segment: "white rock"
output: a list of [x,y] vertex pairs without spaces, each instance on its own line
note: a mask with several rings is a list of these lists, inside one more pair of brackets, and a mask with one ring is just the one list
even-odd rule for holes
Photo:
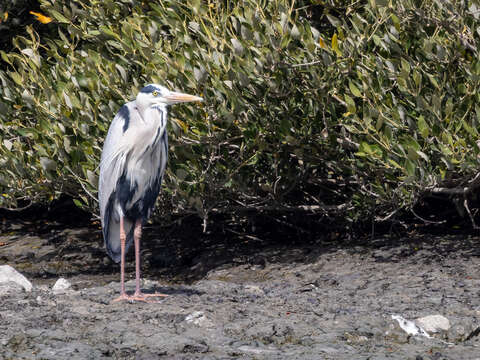
[[27,278],[17,271],[12,267],[8,265],[2,265],[0,268],[0,283],[7,283],[12,282],[17,284],[21,286],[27,292],[31,292],[32,288],[32,284]]
[[52,290],[54,294],[58,294],[63,293],[71,287],[71,283],[67,280],[63,278],[59,278],[54,285],[53,284]]
[[206,317],[203,311],[196,311],[186,316],[185,321],[188,323],[196,325],[200,327],[212,327],[213,325],[211,321]]
[[415,321],[416,324],[421,327],[430,334],[435,333],[442,331],[448,331],[451,326],[449,320],[445,317],[441,315],[429,315],[424,317],[418,318]]
[[401,316],[397,315],[392,315],[392,319],[397,321],[399,325],[407,334],[415,336],[418,335],[424,336],[430,338],[429,334],[426,331],[423,327],[416,324],[412,321],[406,319]]
[[259,355],[264,354],[272,354],[280,352],[277,350],[260,348],[246,345],[241,345],[243,346],[238,347],[238,350],[243,351],[241,352],[251,353]]
[[203,312],[201,311],[196,311],[186,316],[185,321],[188,323],[192,323],[196,325],[199,325],[206,318]]

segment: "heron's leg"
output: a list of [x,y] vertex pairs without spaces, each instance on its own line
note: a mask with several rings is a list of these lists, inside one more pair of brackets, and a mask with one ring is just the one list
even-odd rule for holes
[[140,285],[140,260],[141,262],[140,255],[140,243],[142,231],[142,222],[139,218],[135,223],[134,234],[135,255],[136,269],[136,290],[134,296],[140,295],[141,294]]
[[136,264],[136,290],[133,296],[129,297],[129,300],[134,301],[157,302],[148,298],[153,297],[167,296],[168,295],[158,293],[146,294],[142,293],[140,286],[140,278],[141,272],[140,265],[141,267],[140,252],[140,245],[142,230],[142,220],[136,220],[134,231],[135,258]]
[[120,296],[113,301],[127,300],[129,299],[129,298],[125,291],[125,250],[126,236],[124,226],[124,220],[123,216],[120,216],[120,234],[121,254],[121,258],[120,271],[121,277],[120,282],[121,280],[121,285]]
[[120,218],[120,231],[121,253],[121,296],[125,295],[126,294],[125,289],[125,252],[126,236],[124,226],[124,219],[122,215]]

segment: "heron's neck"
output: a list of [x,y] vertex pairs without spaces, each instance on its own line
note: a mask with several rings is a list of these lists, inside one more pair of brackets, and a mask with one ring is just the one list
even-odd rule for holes
[[158,143],[161,137],[163,137],[166,132],[167,122],[167,110],[166,106],[162,105],[154,105],[145,109],[142,117],[144,123],[141,128],[142,128],[141,132],[145,134],[142,138],[143,140],[143,144],[145,148],[151,148],[155,147]]
[[158,128],[165,128],[167,124],[167,110],[166,106],[162,105],[154,105],[145,109],[142,115],[145,126],[149,127]]

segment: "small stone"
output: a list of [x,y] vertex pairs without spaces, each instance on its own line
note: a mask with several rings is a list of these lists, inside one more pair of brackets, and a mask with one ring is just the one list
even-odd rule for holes
[[347,332],[344,333],[344,338],[346,339],[347,343],[358,344],[364,343],[369,341],[369,338],[363,334]]
[[205,342],[201,341],[201,342],[190,344],[186,344],[183,349],[183,352],[186,353],[206,353],[209,351],[209,347]]
[[31,282],[23,275],[17,271],[12,267],[8,265],[2,265],[0,268],[0,284],[11,282],[15,283],[21,286],[27,292],[31,292],[32,288]]
[[71,287],[71,283],[67,280],[63,278],[59,278],[54,285],[53,284],[52,290],[54,294],[59,294],[64,293]]
[[251,294],[261,296],[265,295],[265,293],[259,286],[253,285],[245,285],[244,287],[245,291]]
[[392,319],[397,321],[397,322],[399,326],[403,331],[409,335],[417,336],[418,335],[429,337],[429,335],[427,331],[421,326],[412,321],[406,319],[401,316],[397,315],[392,315]]
[[452,326],[450,328],[447,333],[449,341],[458,342],[463,342],[475,335],[473,334],[480,332],[476,327],[476,323],[474,318],[462,318],[464,319],[459,319],[453,322]]
[[44,285],[40,285],[36,286],[36,290],[38,290],[42,292],[49,292],[50,289],[49,289],[48,285],[42,284]]
[[186,322],[201,327],[210,327],[213,325],[211,321],[206,317],[203,311],[196,311],[186,316],[185,321]]
[[424,329],[427,333],[431,334],[449,330],[451,326],[449,320],[445,317],[441,315],[429,315],[427,316],[415,319],[415,322],[418,326]]
[[407,332],[400,324],[398,320],[390,323],[384,334],[385,339],[396,343],[403,344],[408,342],[410,335],[411,337],[411,332]]
[[271,346],[266,348],[263,344],[260,346],[243,345],[238,347],[238,350],[245,353],[257,355],[269,355],[278,354],[278,350],[275,348]]

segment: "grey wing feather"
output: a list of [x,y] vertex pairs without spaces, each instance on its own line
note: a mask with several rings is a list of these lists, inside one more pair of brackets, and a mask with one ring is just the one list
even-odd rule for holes
[[[122,154],[121,147],[124,133],[131,124],[138,116],[134,100],[124,105],[116,115],[113,120],[109,128],[103,147],[100,166],[99,189],[98,193],[100,212],[104,241],[107,252],[114,261],[120,262],[119,215],[120,209],[115,208],[115,189],[118,181],[124,170],[125,164],[125,154]],[[126,252],[133,241],[133,223],[127,219],[124,219],[124,226],[127,237]]]

